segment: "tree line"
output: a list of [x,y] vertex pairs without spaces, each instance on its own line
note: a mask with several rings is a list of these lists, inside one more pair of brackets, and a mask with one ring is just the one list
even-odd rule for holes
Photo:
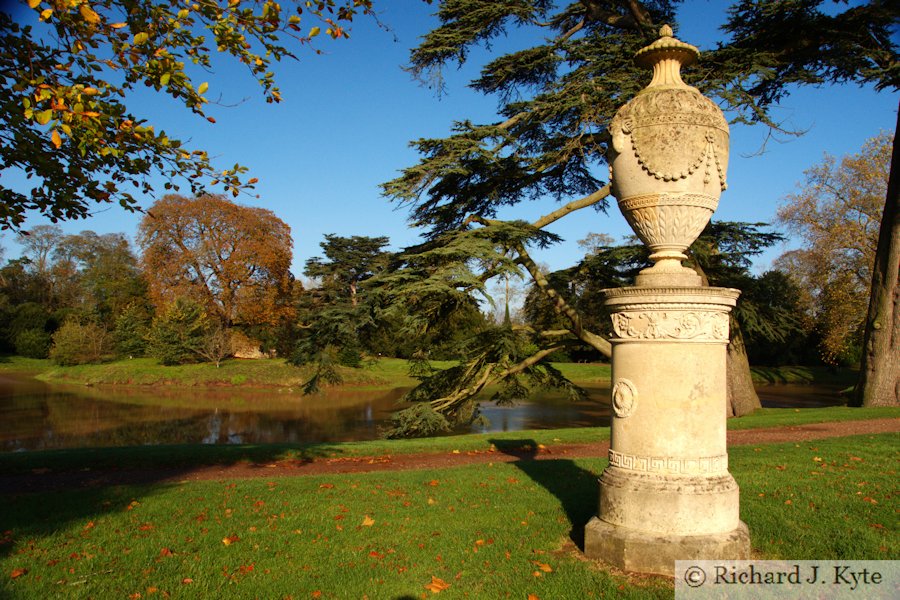
[[[217,356],[224,331],[240,331],[297,362],[317,365],[310,390],[321,380],[334,380],[336,360],[351,363],[364,352],[410,354],[423,381],[410,396],[417,406],[398,417],[398,433],[420,433],[449,428],[478,414],[475,394],[489,384],[502,388],[498,399],[516,396],[526,384],[562,386],[577,394],[546,359],[583,350],[608,356],[610,344],[595,290],[598,280],[621,284],[645,259],[635,244],[600,245],[570,268],[548,274],[531,258],[531,249],[560,241],[546,227],[578,210],[608,208],[607,125],[617,109],[643,87],[646,75],[629,59],[668,23],[677,31],[679,1],[652,1],[435,0],[438,23],[410,53],[408,72],[440,93],[446,92],[442,69],[469,61],[472,49],[507,35],[535,41],[532,46],[489,58],[470,87],[497,100],[497,120],[481,124],[460,118],[447,136],[413,141],[421,159],[383,186],[384,195],[409,210],[411,224],[426,230],[423,244],[381,257],[381,238],[325,238],[323,259],[306,263],[323,284],[307,291],[281,269],[283,255],[267,252],[272,268],[222,270],[203,260],[180,264],[192,247],[175,241],[209,234],[208,225],[186,226],[169,238],[145,219],[138,236],[142,256],[130,258],[133,268],[147,275],[148,260],[161,275],[140,279],[147,288],[124,304],[135,314],[133,330],[158,331],[163,322],[194,323]],[[28,18],[0,10],[0,86],[3,90],[0,169],[18,169],[38,183],[23,191],[0,186],[0,227],[19,229],[28,210],[56,220],[85,216],[93,204],[114,202],[136,210],[132,187],[151,195],[150,174],[163,175],[165,191],[188,182],[192,197],[202,197],[225,223],[233,211],[204,190],[218,186],[235,198],[254,186],[242,167],[214,169],[205,150],[192,149],[131,112],[123,99],[139,83],[168,95],[205,120],[209,83],[193,81],[189,63],[209,68],[213,48],[250,69],[268,102],[281,100],[272,66],[321,34],[343,40],[355,15],[373,16],[378,4],[367,0],[279,3],[246,0],[218,3],[140,2],[60,3],[26,0]],[[797,200],[779,216],[810,250],[782,258],[779,274],[751,275],[746,260],[778,237],[755,224],[713,223],[691,250],[691,263],[711,284],[744,286],[744,301],[734,315],[728,374],[730,411],[739,415],[760,405],[749,382],[748,358],[761,347],[767,356],[802,354],[815,346],[830,363],[861,361],[862,373],[856,403],[895,404],[900,400],[900,316],[896,304],[900,248],[897,144],[889,171],[883,200],[868,289],[856,248],[817,233],[820,224],[875,223],[873,210],[846,206],[858,193],[835,178],[834,164],[806,174],[814,201]],[[863,84],[887,91],[900,87],[896,38],[897,3],[876,0],[850,5],[813,0],[735,0],[728,9],[720,43],[684,74],[686,81],[720,104],[731,122],[783,130],[770,110],[801,85]],[[4,267],[5,290],[23,302],[6,302],[6,344],[43,348],[67,323],[85,322],[88,302],[98,302],[96,325],[107,332],[126,292],[90,287],[89,280],[103,268],[73,254],[68,266],[80,284],[71,294],[48,273],[66,261],[36,243],[30,262]],[[483,323],[477,299],[493,280],[530,279],[526,322]],[[497,218],[502,209],[540,198],[560,204],[529,221]],[[436,373],[416,345],[441,353],[444,343],[461,364]],[[375,256],[352,273],[334,266],[358,244]],[[817,200],[841,189],[833,216]],[[221,258],[242,257],[240,248],[229,248]],[[147,349],[166,336],[146,335]]]
[[[306,287],[290,272],[293,242],[290,228],[270,210],[241,205],[223,196],[166,196],[154,204],[141,221],[136,236],[137,254],[123,233],[99,235],[90,231],[65,236],[57,225],[39,225],[17,236],[23,253],[0,269],[0,339],[6,351],[68,365],[97,362],[116,357],[152,356],[164,364],[222,360],[237,353],[278,355],[317,368],[309,390],[323,381],[337,381],[336,365],[359,367],[366,357],[393,356],[423,361],[428,358],[464,360],[485,353],[478,340],[494,346],[501,331],[508,336],[501,362],[511,367],[538,348],[523,341],[537,332],[566,332],[571,316],[560,310],[563,305],[582,315],[581,325],[608,339],[612,332],[600,290],[629,285],[638,271],[648,265],[647,248],[633,239],[617,244],[605,234],[593,234],[579,243],[585,254],[574,266],[553,272],[532,264],[536,277],[523,291],[521,304],[510,309],[509,277],[499,277],[506,285],[492,290],[475,279],[463,294],[447,286],[448,274],[428,274],[448,260],[451,267],[495,250],[495,242],[477,235],[459,245],[460,256],[447,258],[446,245],[435,245],[441,257],[430,257],[427,243],[391,253],[387,237],[324,235],[322,255],[306,260],[303,273],[313,284]],[[858,365],[862,351],[866,285],[871,277],[893,137],[885,132],[869,140],[860,153],[838,159],[828,156],[808,172],[801,190],[785,199],[777,217],[780,225],[805,240],[802,248],[782,254],[773,269],[754,276],[751,259],[785,237],[763,224],[712,222],[690,249],[691,263],[714,285],[742,289],[732,328],[745,362],[756,365]],[[603,361],[604,353],[579,339],[559,336],[547,360]],[[524,394],[520,381],[505,392],[511,400]]]

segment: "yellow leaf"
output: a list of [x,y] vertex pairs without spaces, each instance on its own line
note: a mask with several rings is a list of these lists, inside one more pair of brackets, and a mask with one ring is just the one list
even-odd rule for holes
[[118,29],[126,27],[127,23],[121,22],[119,23],[110,24],[110,27],[114,29]]
[[79,5],[79,12],[85,21],[91,24],[96,24],[100,22],[100,17],[87,3]]
[[366,514],[361,524],[362,526],[366,526],[369,527],[374,525],[375,524],[375,520],[371,518],[367,515]]
[[133,45],[139,45],[145,43],[149,39],[149,35],[145,32],[141,32],[136,34],[133,38]]
[[449,588],[450,584],[439,578],[432,576],[432,581],[424,586],[424,588],[436,594],[440,592]]
[[28,4],[30,8],[34,9],[38,7],[41,3],[41,0],[28,0]]
[[202,94],[206,92],[208,88],[208,84],[209,83],[205,82],[201,84],[200,85],[197,89],[198,94]]
[[309,37],[312,38],[317,36],[321,32],[320,27],[316,26],[312,27],[309,33]]
[[52,14],[53,10],[48,8],[49,9],[46,9],[40,13],[40,18],[41,20],[45,20],[49,18]]
[[35,120],[41,125],[45,125],[49,122],[53,115],[53,111],[49,109],[42,111],[35,114]]

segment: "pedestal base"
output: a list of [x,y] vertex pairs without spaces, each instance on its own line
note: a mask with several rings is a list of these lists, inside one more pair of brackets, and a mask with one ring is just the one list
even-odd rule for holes
[[750,558],[750,544],[748,527],[742,521],[734,531],[716,534],[694,536],[658,535],[648,532],[614,526],[595,517],[585,527],[585,555],[589,558],[602,560],[618,568],[627,571],[674,576],[675,560],[746,560]]

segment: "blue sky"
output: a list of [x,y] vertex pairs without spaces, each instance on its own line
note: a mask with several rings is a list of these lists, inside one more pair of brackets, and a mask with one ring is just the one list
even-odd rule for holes
[[[250,75],[223,61],[209,77],[209,99],[221,98],[221,106],[211,106],[208,112],[218,120],[213,126],[163,96],[140,93],[134,98],[133,111],[148,118],[171,136],[207,150],[223,168],[242,163],[259,179],[258,200],[246,197],[238,201],[270,208],[293,229],[295,275],[300,276],[305,260],[319,254],[323,234],[389,236],[394,250],[417,242],[419,233],[406,227],[406,214],[380,195],[379,185],[418,160],[408,143],[411,139],[446,136],[454,120],[496,121],[496,100],[478,95],[465,87],[490,53],[473,52],[471,65],[446,70],[448,94],[439,98],[402,71],[411,47],[436,24],[435,7],[413,0],[378,0],[379,19],[392,29],[386,32],[364,17],[353,24],[350,41],[320,40],[321,56],[301,49],[298,61],[283,62],[275,71],[285,100],[279,105],[266,105]],[[898,94],[850,86],[801,89],[787,98],[774,114],[791,127],[808,131],[804,136],[766,143],[767,129],[733,126],[729,182],[715,219],[772,222],[779,202],[802,181],[804,170],[821,161],[825,152],[839,156],[859,150],[866,139],[895,126]],[[534,257],[554,269],[570,265],[582,255],[576,241],[590,232],[608,233],[618,239],[630,233],[623,217],[613,208],[608,216],[589,210],[572,215],[552,229],[567,241]],[[727,1],[685,2],[678,37],[703,49],[714,46]],[[61,224],[68,234],[91,228],[98,233],[123,232],[133,238],[140,217],[115,206],[100,210],[92,218]],[[525,204],[504,216],[532,219],[555,208],[553,200]],[[520,47],[527,42],[514,33],[494,46],[493,54]],[[789,241],[786,246],[774,248],[756,261],[756,270],[765,269],[773,258],[797,241]],[[6,233],[0,241],[10,258],[19,254],[12,235]],[[38,218],[29,218],[26,228],[45,222]],[[142,206],[148,207],[154,199],[146,198]]]

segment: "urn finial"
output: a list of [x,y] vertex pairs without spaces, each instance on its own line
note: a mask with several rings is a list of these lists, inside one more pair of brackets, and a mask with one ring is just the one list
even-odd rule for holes
[[695,88],[688,85],[681,78],[681,67],[696,62],[700,56],[698,48],[674,38],[671,26],[664,25],[657,40],[636,52],[634,60],[637,65],[653,70],[652,82],[617,112],[609,128],[613,141],[608,153],[612,190],[624,215],[640,239],[651,248],[654,266],[643,271],[636,281],[636,285],[700,285],[700,278],[693,270],[682,267],[681,261],[686,259],[684,252],[702,231],[716,207],[725,182],[728,154],[728,125],[720,109]]

